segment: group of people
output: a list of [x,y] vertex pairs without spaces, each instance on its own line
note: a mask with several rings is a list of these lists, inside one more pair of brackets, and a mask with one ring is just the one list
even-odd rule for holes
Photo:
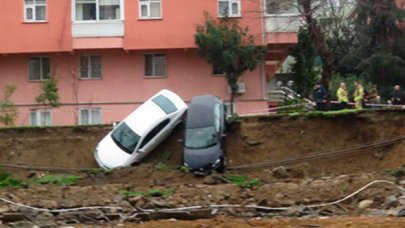
[[[379,95],[376,87],[371,88],[369,91],[363,87],[360,81],[355,81],[354,85],[355,87],[353,94],[353,100],[355,104],[355,109],[362,109],[368,105],[374,107],[379,104],[381,99]],[[325,106],[327,102],[327,98],[328,94],[326,90],[320,83],[316,83],[313,90],[313,97],[316,104],[316,110],[325,110]],[[344,82],[341,82],[336,94],[338,99],[339,109],[344,109],[348,108],[349,98],[349,93]],[[395,85],[394,89],[389,98],[388,103],[394,105],[401,105],[405,104],[405,99],[404,94],[401,90],[400,85]]]

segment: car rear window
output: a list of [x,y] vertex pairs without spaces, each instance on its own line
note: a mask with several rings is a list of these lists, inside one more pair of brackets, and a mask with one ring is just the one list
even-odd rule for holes
[[175,106],[169,99],[162,95],[160,95],[156,97],[151,100],[156,104],[167,114],[173,113],[173,112],[177,111],[177,108]]

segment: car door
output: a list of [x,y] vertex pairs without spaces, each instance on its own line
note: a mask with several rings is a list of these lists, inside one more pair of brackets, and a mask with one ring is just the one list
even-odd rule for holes
[[162,140],[161,137],[171,120],[167,118],[162,121],[149,131],[144,138],[141,143],[139,147],[138,151],[143,151],[140,153],[145,153],[139,156],[142,158],[145,156],[155,148],[159,145]]

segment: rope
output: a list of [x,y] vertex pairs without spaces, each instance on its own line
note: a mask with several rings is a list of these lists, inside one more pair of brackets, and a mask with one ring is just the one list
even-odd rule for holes
[[[201,206],[196,206],[182,207],[166,209],[138,209],[138,211],[145,212],[160,212],[183,211],[188,211],[208,208],[212,209],[231,208],[245,208],[261,210],[272,211],[282,211],[289,210],[295,206],[283,207],[268,207],[252,205],[223,204],[221,205],[211,204],[213,205]],[[33,210],[54,213],[66,212],[87,210],[102,209],[116,209],[120,210],[127,209],[131,209],[135,211],[133,208],[129,208],[108,206],[100,206],[82,207],[63,209],[52,209],[42,208],[30,206],[23,204],[14,202],[10,200],[4,198],[0,198],[0,201],[6,202],[6,203]],[[335,201],[325,203],[308,205],[304,206],[306,208],[316,208],[333,205],[340,203],[346,200],[351,198],[375,184],[381,183],[393,185],[399,189],[405,195],[405,189],[398,185],[393,182],[385,180],[374,180],[354,192],[350,194],[345,197]]]

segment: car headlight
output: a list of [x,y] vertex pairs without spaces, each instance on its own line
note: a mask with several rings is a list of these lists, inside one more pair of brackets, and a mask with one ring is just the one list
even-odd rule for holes
[[213,163],[212,168],[215,168],[219,166],[221,162],[221,159],[220,158],[218,159]]

